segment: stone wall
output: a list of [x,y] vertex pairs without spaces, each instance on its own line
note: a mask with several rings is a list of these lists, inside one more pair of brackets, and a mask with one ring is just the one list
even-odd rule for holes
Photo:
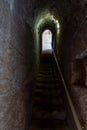
[[[85,124],[87,127],[87,86],[86,81],[87,83],[86,75],[87,71],[86,73],[87,59],[87,20],[85,17],[83,24],[82,24],[80,29],[78,33],[77,32],[77,36],[73,39],[74,41],[71,48],[72,49],[72,53],[71,68],[71,89],[70,87],[71,94],[73,98],[74,103],[79,116],[80,116],[80,119],[84,126]],[[72,63],[75,65],[73,65],[74,67],[78,65],[78,63],[80,64],[79,65],[76,70],[74,69],[72,69]],[[74,81],[73,78],[73,76],[74,77]],[[74,62],[76,61],[77,63]],[[78,62],[80,61],[80,63]],[[73,80],[73,83],[72,81]]]
[[82,10],[77,10],[77,15],[74,11],[75,15],[72,15],[74,19],[72,19],[72,22],[71,22],[66,34],[65,39],[66,43],[65,41],[66,46],[65,47],[65,53],[64,51],[65,57],[64,55],[64,60],[63,64],[65,69],[63,71],[66,82],[72,98],[72,100],[75,106],[76,110],[78,114],[78,116],[83,126],[87,126],[87,94],[86,73],[87,55],[87,14],[87,10],[86,8],[82,8]]
[[29,107],[30,99],[31,88],[33,85],[33,74],[34,68],[33,70],[34,60],[34,47],[33,49],[34,44],[32,38],[32,31],[26,23],[26,12],[24,0],[18,0],[20,1],[14,0],[15,1],[11,0],[10,1],[4,0],[0,0],[0,130],[24,130],[26,125],[27,120],[29,120],[29,118],[28,118],[30,106]]

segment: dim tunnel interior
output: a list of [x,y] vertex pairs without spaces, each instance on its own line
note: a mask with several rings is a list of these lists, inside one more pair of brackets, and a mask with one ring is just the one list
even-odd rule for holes
[[[38,33],[38,39],[36,44],[39,46],[37,50],[38,52],[38,57],[36,70],[35,83],[33,90],[32,99],[32,104],[30,125],[30,129],[33,130],[33,129],[36,130],[60,130],[69,130],[73,124],[72,119],[73,121],[73,117],[69,117],[67,113],[71,111],[66,109],[70,109],[68,105],[69,105],[68,101],[66,97],[67,95],[65,90],[64,89],[64,83],[61,75],[61,71],[58,67],[58,64],[60,64],[61,66],[62,58],[60,54],[62,50],[63,51],[62,46],[60,42],[61,28],[62,28],[57,19],[52,15],[48,12],[48,14],[46,13],[40,24],[37,27],[36,33]],[[73,130],[75,127],[77,126],[73,126]],[[40,20],[39,18],[38,22],[38,24]],[[57,59],[58,57],[59,61]],[[72,115],[73,114],[69,115],[72,116]]]
[[87,0],[30,0],[0,0],[0,130],[71,130],[87,130]]
[[[31,120],[31,130],[36,129],[40,130],[42,129],[46,130],[50,129],[57,130],[55,129],[68,130],[69,128],[69,127],[67,119],[67,112],[65,111],[66,103],[64,106],[64,93],[62,85],[63,87],[63,85],[60,74],[59,74],[55,59],[53,54],[56,46],[56,37],[60,33],[56,34],[58,30],[59,33],[60,27],[59,29],[60,25],[58,25],[57,26],[53,23],[52,25],[52,21],[46,21],[44,25],[39,28],[42,29],[38,32],[42,34],[39,34],[40,41],[39,39],[41,45],[40,46],[40,59],[38,71],[36,75],[36,82],[33,91],[32,101]],[[58,24],[58,22],[56,23]],[[53,26],[54,25],[56,26]]]

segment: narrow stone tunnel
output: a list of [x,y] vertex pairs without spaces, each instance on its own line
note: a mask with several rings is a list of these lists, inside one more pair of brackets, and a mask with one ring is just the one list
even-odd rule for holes
[[[64,77],[61,77],[64,87],[65,85],[64,95],[66,95],[65,100],[66,106],[65,108],[67,112],[68,117],[67,121],[69,125],[69,129],[76,130],[86,130],[87,128],[87,69],[87,0],[62,0],[64,1],[58,0],[0,0],[0,130],[30,130],[31,121],[32,105],[33,91],[34,91],[36,75],[39,69],[42,57],[42,41],[41,37],[44,30],[49,29],[52,33],[52,52],[54,52],[56,58],[56,62],[59,64],[61,72],[59,73]],[[52,127],[48,129],[53,129]]]

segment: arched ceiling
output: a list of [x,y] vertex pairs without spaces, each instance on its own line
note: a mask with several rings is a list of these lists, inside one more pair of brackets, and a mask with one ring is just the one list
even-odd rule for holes
[[[60,31],[60,23],[58,19],[59,18],[57,18],[52,14],[51,13],[49,10],[46,10],[44,11],[38,15],[37,19],[35,20],[34,27],[35,31],[38,31],[36,30],[40,31],[45,29],[46,28],[50,28],[51,30],[56,30],[58,35]],[[53,29],[53,28],[54,28],[55,29]]]
[[26,5],[27,9],[26,20],[29,24],[31,26],[33,26],[35,21],[37,18],[38,14],[40,14],[44,10],[48,9],[52,14],[57,15],[55,16],[62,20],[64,24],[66,22],[71,18],[74,8],[78,7],[80,4],[79,0],[27,0],[27,4]]

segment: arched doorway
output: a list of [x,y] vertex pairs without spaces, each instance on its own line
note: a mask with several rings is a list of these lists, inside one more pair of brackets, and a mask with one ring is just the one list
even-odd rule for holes
[[42,53],[47,52],[52,52],[52,40],[53,42],[52,37],[53,37],[52,34],[51,30],[47,29],[45,29],[42,33],[42,37],[41,35],[42,41],[41,39],[42,43]]

